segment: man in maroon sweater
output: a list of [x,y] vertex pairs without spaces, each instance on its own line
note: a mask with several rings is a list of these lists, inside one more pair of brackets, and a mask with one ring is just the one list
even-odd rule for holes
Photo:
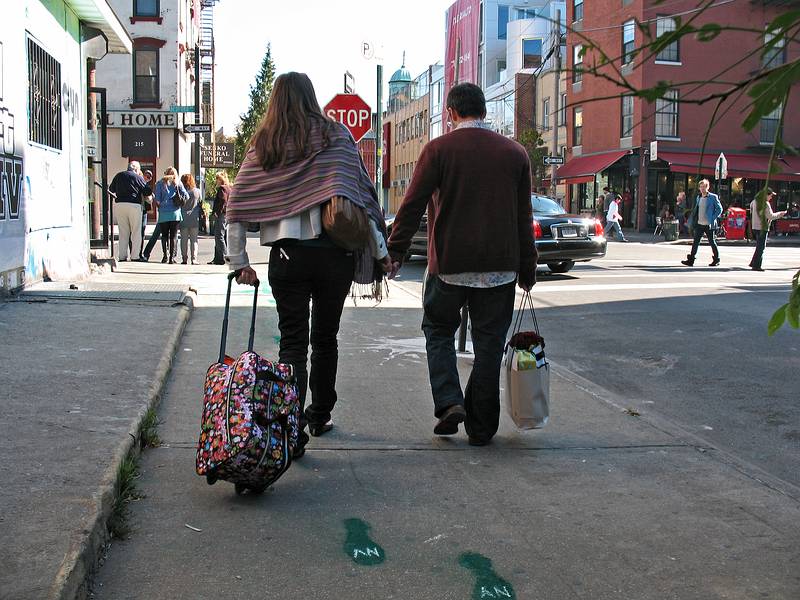
[[[521,145],[490,130],[483,121],[486,115],[485,98],[480,88],[472,84],[460,84],[452,88],[447,98],[447,112],[455,130],[426,144],[417,162],[410,185],[395,219],[388,245],[393,262],[392,278],[397,274],[426,207],[428,212],[428,278],[426,282],[422,328],[425,334],[429,373],[437,422],[433,432],[438,435],[457,434],[459,423],[464,421],[470,445],[486,445],[497,431],[499,420],[499,378],[502,355],[514,308],[514,282],[529,291],[536,281],[537,254],[532,233],[531,174],[527,153]],[[469,307],[475,358],[473,369],[463,394],[458,376],[454,337],[460,322],[460,309],[467,302]]]

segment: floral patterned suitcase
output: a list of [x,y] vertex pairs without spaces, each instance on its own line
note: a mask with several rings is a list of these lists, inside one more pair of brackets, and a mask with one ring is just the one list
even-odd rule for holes
[[229,279],[219,360],[210,366],[206,374],[201,431],[197,449],[196,472],[212,484],[221,479],[233,482],[237,493],[250,492],[261,493],[289,469],[293,450],[296,446],[299,432],[299,397],[291,365],[268,361],[253,350],[258,283],[254,297],[248,350],[234,360],[225,354],[230,295],[233,272]]

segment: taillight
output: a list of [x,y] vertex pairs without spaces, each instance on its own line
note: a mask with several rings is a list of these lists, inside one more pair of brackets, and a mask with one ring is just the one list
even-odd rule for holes
[[533,227],[534,239],[538,239],[542,237],[542,230],[540,225],[538,221],[534,220],[533,223]]
[[597,236],[603,236],[604,234],[604,228],[600,220],[595,220],[594,223],[594,235]]

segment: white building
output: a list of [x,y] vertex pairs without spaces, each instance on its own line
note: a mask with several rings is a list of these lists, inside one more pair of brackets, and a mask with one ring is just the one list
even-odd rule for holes
[[95,146],[87,131],[90,100],[86,84],[93,62],[109,53],[131,53],[131,40],[106,0],[3,0],[0,34],[0,240],[0,293],[40,280],[79,277],[88,273],[90,245],[91,184],[89,159]]
[[445,109],[444,86],[444,66],[438,63],[429,67],[430,79],[430,94],[429,98],[430,106],[429,110],[430,120],[430,128],[429,139],[433,139],[442,135],[443,131],[442,117]]
[[124,24],[134,42],[132,55],[107,57],[98,65],[96,84],[107,90],[108,156],[109,179],[116,173],[125,169],[129,160],[138,160],[144,170],[149,169],[158,177],[169,166],[175,167],[180,174],[199,172],[192,159],[192,144],[195,136],[182,133],[184,123],[194,123],[195,91],[195,49],[199,40],[201,0],[108,0]]

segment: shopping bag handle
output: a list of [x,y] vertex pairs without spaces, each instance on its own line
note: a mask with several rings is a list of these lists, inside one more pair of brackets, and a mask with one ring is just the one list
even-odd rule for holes
[[[228,280],[226,298],[222,328],[219,357],[218,362],[223,362],[225,354],[231,293],[232,289],[232,283],[237,273],[234,270],[227,275]],[[248,344],[248,351],[253,351],[255,331],[258,291],[260,283],[258,279],[254,283],[254,293]]]
[[535,332],[541,336],[532,298],[530,291],[524,291],[517,314],[512,331],[512,335],[520,332],[523,322],[526,307],[529,308],[532,318]]

